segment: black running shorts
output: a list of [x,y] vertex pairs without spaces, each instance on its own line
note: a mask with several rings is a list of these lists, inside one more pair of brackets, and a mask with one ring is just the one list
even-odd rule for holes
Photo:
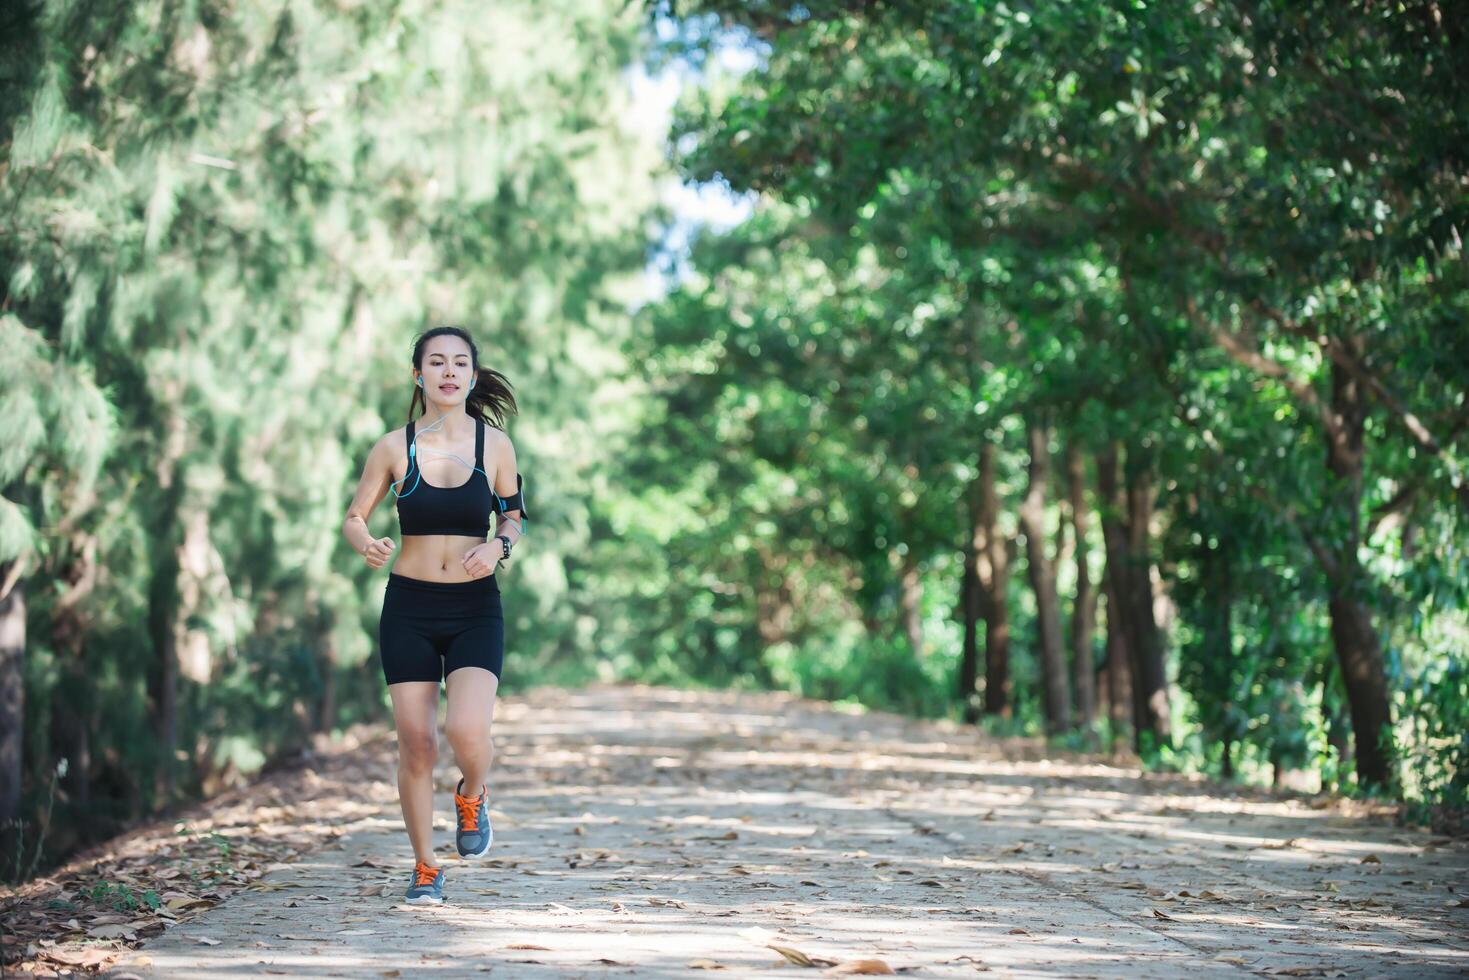
[[464,582],[444,583],[419,580],[390,573],[385,591],[379,627],[379,649],[386,682],[392,684],[409,681],[439,681],[457,668],[469,666],[482,667],[500,678],[504,651],[504,627],[499,586],[494,575]]

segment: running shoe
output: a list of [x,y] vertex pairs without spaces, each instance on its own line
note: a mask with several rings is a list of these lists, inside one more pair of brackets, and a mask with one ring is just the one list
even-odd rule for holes
[[460,856],[466,858],[480,857],[486,853],[492,841],[493,833],[489,818],[486,786],[482,786],[481,794],[476,797],[465,797],[458,792],[464,788],[462,778],[455,789],[454,800],[457,813],[456,846]]
[[445,871],[440,867],[431,866],[421,862],[417,862],[412,880],[405,894],[405,903],[410,904],[443,904],[443,887],[446,877]]

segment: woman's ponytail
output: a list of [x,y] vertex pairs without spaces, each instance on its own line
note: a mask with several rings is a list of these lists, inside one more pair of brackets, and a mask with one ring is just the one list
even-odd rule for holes
[[483,368],[478,371],[476,385],[467,398],[466,410],[469,414],[479,416],[488,424],[504,430],[507,416],[517,413],[517,406],[510,383],[503,374],[488,368]]

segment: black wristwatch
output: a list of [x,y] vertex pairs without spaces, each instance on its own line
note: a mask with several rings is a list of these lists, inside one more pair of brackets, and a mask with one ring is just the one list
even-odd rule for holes
[[509,559],[511,555],[511,542],[507,535],[497,535],[496,538],[502,542],[502,548],[503,552],[501,560],[504,561]]

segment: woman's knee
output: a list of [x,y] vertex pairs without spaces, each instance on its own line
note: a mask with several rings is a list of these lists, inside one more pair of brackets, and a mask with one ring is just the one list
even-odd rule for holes
[[488,746],[491,740],[488,719],[483,717],[471,717],[462,719],[451,718],[445,724],[445,734],[451,745],[458,750]]
[[437,735],[431,730],[415,730],[399,733],[398,747],[399,751],[399,768],[413,772],[432,771],[438,752]]

